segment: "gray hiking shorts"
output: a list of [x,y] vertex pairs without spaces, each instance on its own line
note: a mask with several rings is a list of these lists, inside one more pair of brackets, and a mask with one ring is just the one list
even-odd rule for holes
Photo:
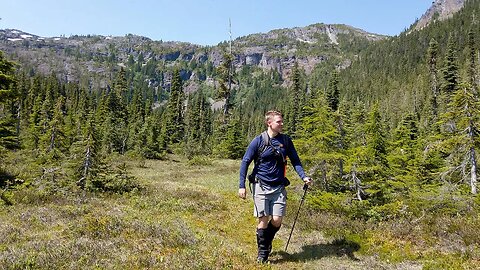
[[286,207],[287,193],[285,187],[282,185],[273,187],[268,185],[262,185],[259,181],[253,185],[254,203],[254,217],[273,216],[285,216],[286,212]]

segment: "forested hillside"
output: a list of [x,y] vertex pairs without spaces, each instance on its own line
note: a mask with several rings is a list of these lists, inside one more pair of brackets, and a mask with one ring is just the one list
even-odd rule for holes
[[[1,209],[68,196],[85,199],[91,196],[113,196],[142,190],[142,180],[132,176],[125,164],[115,162],[126,158],[144,163],[149,159],[169,160],[174,156],[184,156],[192,165],[219,158],[240,159],[249,141],[264,128],[262,118],[265,110],[278,109],[285,113],[286,133],[292,137],[306,169],[316,182],[307,200],[308,220],[302,229],[319,231],[347,246],[392,262],[417,261],[427,269],[474,269],[480,260],[478,173],[480,106],[480,41],[480,0],[469,0],[461,10],[448,19],[434,22],[419,30],[409,29],[397,36],[368,38],[346,26],[331,27],[320,24],[301,29],[271,31],[267,37],[259,35],[235,39],[231,52],[227,41],[214,48],[183,44],[180,52],[170,43],[159,45],[143,39],[143,47],[155,47],[148,56],[135,46],[120,52],[115,45],[106,45],[95,52],[86,49],[90,39],[70,37],[69,42],[81,39],[82,46],[67,46],[58,52],[45,41],[37,41],[31,53],[15,46],[30,47],[31,43],[12,46],[7,53],[0,53],[0,205]],[[139,37],[130,35],[120,40],[126,44]],[[33,55],[42,56],[31,61],[19,62]],[[300,36],[316,40],[298,40]]]

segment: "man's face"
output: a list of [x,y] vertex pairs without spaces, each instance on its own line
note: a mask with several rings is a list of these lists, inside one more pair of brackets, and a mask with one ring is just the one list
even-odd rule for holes
[[280,133],[282,131],[283,127],[283,118],[281,116],[277,115],[276,114],[270,122],[269,120],[269,126],[272,130],[272,131]]

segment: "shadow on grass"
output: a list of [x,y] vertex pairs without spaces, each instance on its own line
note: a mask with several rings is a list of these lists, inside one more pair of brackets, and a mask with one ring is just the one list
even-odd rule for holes
[[0,168],[0,188],[4,188],[10,185],[14,184],[15,179],[15,175],[12,174],[8,172],[2,168]]
[[330,243],[326,244],[307,245],[302,247],[302,251],[295,253],[291,254],[282,250],[283,251],[273,252],[272,254],[273,256],[277,255],[281,258],[271,260],[272,263],[293,262],[307,261],[312,260],[316,260],[320,259],[324,257],[330,257],[334,256],[338,257],[342,257],[346,256],[353,261],[359,261],[359,259],[355,257],[354,252],[359,250],[360,246],[358,243],[341,239],[343,240],[336,240]]

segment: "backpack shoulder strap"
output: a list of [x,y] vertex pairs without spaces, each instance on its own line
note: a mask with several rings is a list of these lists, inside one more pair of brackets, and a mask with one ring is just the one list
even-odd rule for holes
[[261,133],[262,141],[263,144],[261,145],[261,149],[258,150],[260,150],[259,152],[260,154],[264,152],[268,145],[269,146],[271,143],[270,138],[267,132],[268,131],[265,131]]
[[271,144],[269,136],[266,130],[260,134],[261,139],[260,146],[257,151],[256,156],[255,163],[258,164],[261,158],[261,154],[267,149],[268,145],[270,145]]

